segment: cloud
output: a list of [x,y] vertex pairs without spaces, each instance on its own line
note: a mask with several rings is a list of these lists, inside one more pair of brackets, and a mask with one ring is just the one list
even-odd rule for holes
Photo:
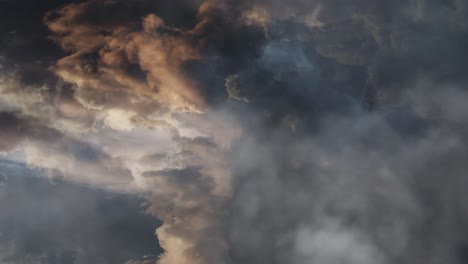
[[25,128],[24,127],[25,125],[20,118],[16,117],[13,113],[2,112],[0,115],[0,119],[2,124],[2,128],[1,135],[2,140],[0,150],[3,153],[9,152],[15,149],[21,142],[25,138],[24,132]]
[[309,230],[303,230],[298,233],[296,242],[299,258],[298,263],[307,262],[334,263],[342,261],[349,263],[382,263],[382,257],[378,255],[372,243],[365,241],[365,239],[347,229],[343,231],[335,227],[325,227],[317,232],[312,232]]
[[33,117],[23,115],[17,112],[0,112],[0,122],[4,122],[1,142],[2,150],[2,155],[17,150],[22,150],[26,155],[26,161],[29,166],[48,169],[57,169],[67,176],[81,182],[88,182],[96,184],[106,184],[120,182],[130,183],[133,179],[128,169],[122,166],[107,153],[89,143],[83,141],[71,134],[67,134],[48,125],[40,120]]
[[[16,263],[20,262],[31,263],[64,263],[79,264],[92,262],[107,263],[122,263],[131,259],[139,260],[145,255],[152,256],[153,261],[161,250],[153,233],[154,229],[161,224],[151,216],[142,214],[144,200],[138,197],[99,190],[69,182],[63,182],[52,184],[42,177],[43,171],[29,169],[21,164],[2,161],[0,167],[1,173],[10,176],[0,188],[0,208],[2,212],[0,219],[0,260],[4,263]],[[119,248],[118,253],[114,248]]]
[[[77,85],[78,93],[74,95],[85,107],[93,109],[101,109],[107,104],[122,104],[122,107],[135,108],[147,103],[149,108],[159,107],[168,108],[174,111],[202,111],[205,106],[203,100],[198,94],[195,83],[184,76],[180,71],[180,65],[185,61],[198,59],[200,55],[196,47],[190,46],[189,41],[203,24],[195,25],[193,30],[182,31],[165,25],[162,19],[153,14],[146,15],[141,22],[142,26],[128,25],[89,24],[89,22],[81,20],[82,16],[86,16],[88,10],[92,10],[95,5],[102,7],[100,2],[93,2],[70,5],[47,15],[45,22],[50,30],[55,34],[54,39],[66,50],[72,51],[73,54],[60,60],[52,70],[65,80]],[[123,69],[131,67],[146,77],[140,78]],[[117,7],[117,3],[107,2],[108,8]],[[98,57],[93,60],[93,55]]]
[[[50,174],[99,187],[118,184],[114,189],[144,194],[150,205],[147,211],[164,222],[156,232],[164,251],[158,263],[309,263],[425,263],[429,262],[462,263],[466,260],[465,213],[463,208],[465,179],[466,138],[464,134],[466,86],[466,9],[463,1],[341,1],[226,1],[90,1],[61,5],[42,14],[48,37],[59,51],[31,56],[41,62],[28,66],[19,57],[2,55],[0,117],[2,125],[0,151],[6,153],[15,150],[24,153],[29,166],[48,169]],[[24,33],[5,33],[2,53],[25,48]]]

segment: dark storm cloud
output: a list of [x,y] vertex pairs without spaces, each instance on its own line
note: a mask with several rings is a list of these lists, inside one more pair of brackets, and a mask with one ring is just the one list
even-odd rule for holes
[[2,112],[0,115],[0,120],[2,129],[1,136],[2,140],[0,146],[0,152],[8,152],[12,150],[17,147],[20,142],[24,139],[25,135],[25,124],[23,124],[22,120],[16,116],[12,113],[8,113]]
[[[3,64],[5,70],[1,90],[6,100],[2,108],[10,111],[0,116],[0,122],[4,125],[2,151],[7,152],[22,144],[34,166],[87,173],[90,182],[106,175],[130,173],[151,204],[147,211],[164,221],[157,233],[165,252],[158,261],[162,264],[261,263],[347,263],[351,264],[422,263],[466,263],[466,213],[464,207],[467,138],[464,133],[468,115],[466,83],[467,2],[463,0],[362,1],[358,0],[277,1],[273,0],[239,1],[99,1],[93,0],[38,11],[49,33],[38,32],[45,46],[22,58],[18,54],[27,47],[25,37],[14,32],[14,19],[9,17],[2,40]],[[41,74],[47,68],[56,75]],[[45,152],[54,158],[44,159]],[[12,8],[13,2],[3,2]]]
[[19,73],[17,78],[28,85],[35,84],[52,83],[56,81],[53,75],[48,71],[48,67],[64,54],[61,50],[57,49],[55,45],[48,40],[46,27],[41,23],[44,13],[58,6],[72,2],[65,0],[56,0],[44,2],[38,1],[14,1],[6,0],[0,2],[0,30],[1,34],[0,39],[0,55],[1,59],[0,64],[3,70],[15,71]]
[[[466,143],[452,130],[441,131],[435,130],[423,136],[402,138],[400,133],[394,130],[384,116],[362,114],[357,118],[335,119],[334,123],[322,127],[322,132],[314,137],[288,136],[289,132],[276,130],[268,139],[253,139],[237,145],[242,156],[237,157],[235,189],[231,213],[227,225],[234,263],[261,263],[275,261],[290,261],[300,263],[312,261],[356,263],[414,263],[418,258],[424,263],[433,259],[443,259],[452,263],[464,263],[458,256],[458,247],[464,243],[464,234],[454,230],[464,230],[463,224],[455,224],[466,216],[464,210],[455,209],[457,203],[465,201],[467,197],[454,186],[464,186],[464,173],[456,168],[464,164]],[[442,184],[450,185],[439,189]],[[443,228],[447,223],[450,227]]]
[[[462,44],[466,34],[463,18],[463,0],[454,3],[430,1],[372,3],[364,1],[347,2],[352,12],[336,11],[345,21],[333,21],[333,2],[321,3],[323,10],[328,10],[329,19],[317,14],[318,26],[311,27],[298,16],[276,22],[282,27],[298,30],[277,31],[284,44],[275,43],[275,32],[269,32],[271,40],[260,59],[254,59],[254,66],[229,77],[226,84],[230,96],[245,103],[261,115],[277,118],[273,123],[251,114],[249,126],[254,138],[246,137],[234,144],[234,189],[232,209],[227,225],[232,261],[238,263],[292,262],[351,263],[406,263],[438,261],[464,263],[463,253],[466,236],[463,221],[466,212],[455,205],[467,199],[455,186],[465,186],[463,173],[459,169],[466,157],[466,138],[463,134],[466,108],[462,106],[466,93],[465,77],[460,72],[465,51]],[[275,44],[278,49],[268,53]],[[293,10],[302,6],[292,4]],[[271,8],[271,1],[263,3]]]

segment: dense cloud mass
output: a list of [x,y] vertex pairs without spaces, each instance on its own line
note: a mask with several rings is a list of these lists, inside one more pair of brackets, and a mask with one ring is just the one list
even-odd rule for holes
[[[468,79],[465,71],[468,58],[468,2],[464,0],[174,0],[86,0],[22,1],[0,0],[0,162],[13,161],[23,163],[32,171],[42,171],[34,181],[18,176],[23,169],[0,167],[0,194],[8,198],[0,203],[0,228],[11,225],[14,231],[0,237],[0,262],[22,263],[233,264],[293,263],[351,264],[430,263],[462,264],[468,262],[468,211],[466,205],[468,142],[465,129],[468,121]],[[72,212],[107,195],[130,197],[129,212],[142,210],[155,221],[139,220],[112,211],[98,212],[97,225],[78,227],[78,232],[92,232],[97,248],[87,247],[89,237],[66,236],[77,222],[63,208],[52,215],[61,217],[59,234],[45,240],[42,218],[35,222],[21,220],[39,213],[26,202],[44,195],[34,189],[48,181],[62,198],[49,198],[37,207],[55,211],[54,199],[64,199]],[[162,250],[148,238],[114,239],[148,229],[150,237],[158,240]],[[83,191],[91,196],[78,203],[75,197]],[[136,197],[144,197],[146,205],[140,208]],[[109,206],[120,206],[118,201],[110,199]],[[14,176],[18,186],[8,184]],[[107,230],[116,220],[120,224]],[[74,184],[91,189],[84,191]],[[58,252],[57,243],[65,246]]]

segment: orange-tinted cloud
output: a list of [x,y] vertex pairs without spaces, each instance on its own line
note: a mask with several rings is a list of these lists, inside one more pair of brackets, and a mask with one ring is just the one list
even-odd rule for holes
[[[165,26],[164,21],[153,13],[142,18],[141,25],[91,25],[80,19],[88,9],[88,3],[82,3],[68,6],[48,14],[45,19],[46,24],[53,34],[52,38],[65,50],[72,52],[72,54],[60,60],[52,69],[56,74],[66,81],[76,85],[76,99],[89,109],[101,109],[110,105],[136,109],[141,112],[154,110],[159,108],[177,112],[202,112],[206,106],[203,98],[199,95],[197,84],[182,73],[180,66],[186,61],[199,59],[200,55],[196,44],[192,40],[193,36],[203,27],[204,20],[203,15],[206,10],[204,5],[200,10],[200,21],[193,30],[183,30]],[[135,69],[142,72],[144,76],[137,76],[131,72],[129,68]]]

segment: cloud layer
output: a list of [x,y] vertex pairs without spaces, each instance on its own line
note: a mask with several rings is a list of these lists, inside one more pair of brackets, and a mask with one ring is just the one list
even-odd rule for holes
[[[5,18],[0,46],[0,152],[6,157],[24,160],[30,167],[46,169],[53,179],[57,177],[115,191],[144,195],[150,205],[147,212],[164,222],[156,233],[164,252],[157,262],[163,264],[258,263],[440,263],[463,263],[467,261],[465,196],[466,146],[465,125],[468,116],[466,80],[467,4],[464,0],[352,1],[285,1],[266,0],[244,1],[119,1],[58,1],[36,7],[37,13]],[[18,10],[18,5],[9,0],[0,2],[6,9]],[[40,45],[29,47],[29,39],[36,39]],[[30,24],[38,30],[29,33],[25,26]]]

